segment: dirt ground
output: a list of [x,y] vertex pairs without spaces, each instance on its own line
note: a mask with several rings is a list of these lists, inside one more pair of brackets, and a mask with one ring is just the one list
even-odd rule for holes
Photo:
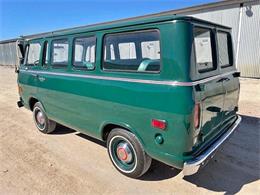
[[45,135],[37,131],[34,125],[31,112],[23,108],[18,109],[16,105],[18,98],[16,80],[16,75],[13,69],[0,67],[0,194],[212,194],[216,193],[221,194],[260,194],[260,80],[252,79],[241,79],[241,93],[239,107],[239,112],[242,116],[243,120],[241,125],[234,134],[223,146],[212,161],[200,172],[195,175],[187,177],[183,177],[182,173],[170,167],[158,162],[153,162],[152,166],[149,173],[139,179],[130,179],[120,174],[111,164],[104,144],[96,140],[67,128],[60,126],[57,132],[49,135]]

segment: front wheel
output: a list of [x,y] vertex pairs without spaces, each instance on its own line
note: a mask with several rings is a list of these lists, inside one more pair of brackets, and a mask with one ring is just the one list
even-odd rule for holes
[[116,169],[120,171],[123,174],[129,177],[133,178],[137,178],[141,176],[148,171],[149,168],[151,164],[152,159],[145,152],[141,144],[135,135],[130,132],[123,129],[115,128],[117,129],[112,130],[108,137],[107,144],[108,153],[111,160]]
[[53,121],[49,119],[48,118],[41,103],[40,102],[36,102],[33,108],[33,118],[36,126],[39,131],[43,133],[48,134],[54,131],[56,127],[56,122]]

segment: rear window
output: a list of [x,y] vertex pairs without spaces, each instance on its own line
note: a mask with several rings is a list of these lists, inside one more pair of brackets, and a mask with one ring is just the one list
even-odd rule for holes
[[225,67],[232,66],[233,64],[232,46],[232,44],[231,35],[229,33],[225,32],[218,31],[220,32],[217,32],[218,51],[218,58],[219,64],[222,68]]
[[132,32],[113,34],[106,35],[104,39],[103,50],[103,69],[108,70],[132,72],[160,72],[160,43],[159,32],[156,30],[152,30],[150,31]]
[[201,73],[206,72],[217,69],[214,61],[214,54],[213,50],[214,38],[212,30],[210,29],[198,27],[194,27],[193,34],[194,32],[194,36],[195,56],[198,73],[199,72]]

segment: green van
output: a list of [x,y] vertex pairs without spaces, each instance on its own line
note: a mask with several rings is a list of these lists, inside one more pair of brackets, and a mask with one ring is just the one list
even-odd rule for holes
[[39,131],[43,133],[50,133],[54,131],[57,123],[61,124],[106,142],[109,157],[116,169],[126,176],[137,178],[141,176],[150,168],[152,158],[179,169],[183,169],[184,175],[191,175],[197,172],[214,154],[220,146],[231,134],[241,121],[241,117],[237,115],[239,92],[239,72],[235,69],[232,45],[231,29],[227,27],[190,17],[172,15],[156,16],[136,18],[89,26],[39,35],[33,38],[21,40],[19,47],[24,54],[23,61],[17,70],[18,74],[19,107],[24,106],[32,111],[35,124]]

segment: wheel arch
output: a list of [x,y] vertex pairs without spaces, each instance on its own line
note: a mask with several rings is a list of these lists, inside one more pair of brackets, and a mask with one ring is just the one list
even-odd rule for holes
[[34,96],[31,96],[29,99],[28,103],[29,107],[30,110],[33,111],[33,106],[34,108],[35,103],[40,102],[42,106],[46,113],[45,105],[44,107],[44,105],[40,99]]
[[104,141],[106,141],[109,134],[113,129],[117,128],[121,128],[134,134],[141,143],[144,148],[144,143],[137,131],[129,125],[125,123],[119,123],[108,121],[106,122],[105,122],[101,125],[100,129],[101,139]]
[[28,103],[30,110],[33,111],[33,108],[35,104],[36,103],[40,101],[35,97],[30,97]]

